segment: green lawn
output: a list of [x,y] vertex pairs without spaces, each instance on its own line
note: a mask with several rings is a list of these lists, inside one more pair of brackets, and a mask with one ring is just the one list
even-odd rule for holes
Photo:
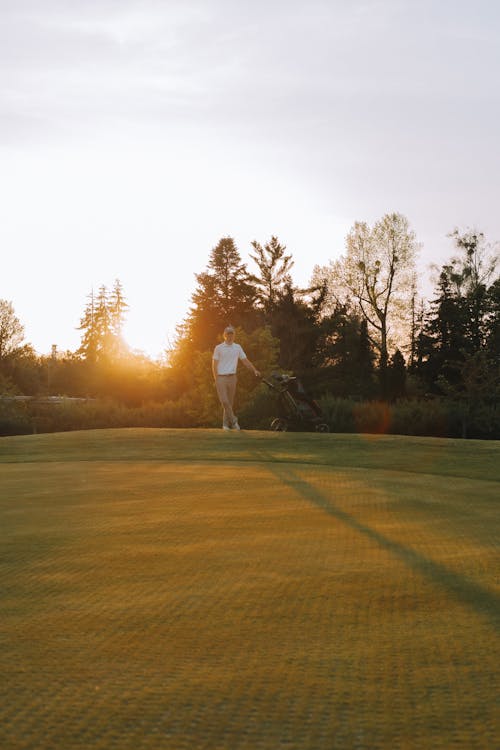
[[491,750],[498,746],[499,568],[500,443],[391,436],[326,435],[202,430],[130,429],[0,438],[1,607],[0,630],[0,748],[35,750],[107,749],[126,750],[310,750],[430,750],[454,748]]

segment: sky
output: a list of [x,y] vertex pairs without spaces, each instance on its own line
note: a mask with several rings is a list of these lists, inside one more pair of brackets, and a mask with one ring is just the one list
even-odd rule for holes
[[256,270],[249,256],[253,239],[264,245],[275,234],[295,259],[292,277],[298,286],[308,284],[315,265],[325,265],[345,252],[345,237],[355,221],[373,222],[394,210],[407,216],[421,246],[419,264],[423,291],[429,288],[429,264],[446,262],[455,251],[448,235],[454,229],[479,228],[491,242],[500,241],[500,4],[495,0],[151,0],[0,0],[0,297],[11,302],[30,342],[39,354],[78,348],[81,334],[77,329],[91,290],[121,281],[129,308],[124,334],[130,346],[156,358],[174,343],[176,326],[188,315],[197,274],[205,271],[211,251],[222,237],[232,236],[250,271]]

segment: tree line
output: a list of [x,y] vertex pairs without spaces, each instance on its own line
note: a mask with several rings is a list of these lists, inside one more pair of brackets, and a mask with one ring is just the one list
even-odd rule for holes
[[[380,413],[379,425],[369,429],[387,429],[386,414],[418,406],[429,427],[413,425],[416,432],[485,437],[500,437],[500,278],[498,274],[498,246],[488,243],[482,232],[454,230],[450,235],[453,251],[450,260],[435,270],[434,294],[428,301],[419,294],[417,278],[418,241],[405,215],[390,213],[374,223],[356,222],[347,236],[344,255],[325,266],[314,265],[309,286],[301,289],[293,281],[294,257],[275,235],[263,244],[253,241],[248,268],[232,237],[223,237],[210,252],[206,268],[195,275],[196,285],[189,310],[178,327],[174,346],[159,363],[129,350],[121,334],[128,307],[120,281],[91,295],[80,319],[81,343],[77,351],[40,358],[23,339],[23,329],[10,302],[0,300],[0,391],[4,394],[60,394],[113,402],[126,422],[126,409],[144,410],[143,421],[154,421],[163,412],[165,422],[181,426],[218,424],[218,407],[210,370],[211,354],[228,322],[238,328],[238,339],[261,372],[280,370],[298,375],[328,413],[332,429],[366,427],[351,417],[355,413]],[[264,426],[273,406],[269,393],[242,373],[239,408],[252,426]]]

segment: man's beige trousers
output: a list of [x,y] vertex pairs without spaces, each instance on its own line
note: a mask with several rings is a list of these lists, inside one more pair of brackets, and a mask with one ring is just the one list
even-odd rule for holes
[[233,404],[236,390],[237,376],[235,375],[218,375],[216,381],[216,387],[219,399],[223,407],[223,426],[228,427],[232,427],[236,420],[233,410]]

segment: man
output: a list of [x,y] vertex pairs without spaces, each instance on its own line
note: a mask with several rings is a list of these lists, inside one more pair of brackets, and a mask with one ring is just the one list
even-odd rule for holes
[[224,329],[224,342],[216,346],[213,353],[212,368],[218,396],[223,408],[223,430],[240,430],[237,419],[233,411],[233,404],[235,395],[237,378],[236,373],[238,364],[240,360],[246,368],[253,372],[255,376],[259,377],[260,373],[248,359],[241,346],[235,343],[235,329],[229,325]]

